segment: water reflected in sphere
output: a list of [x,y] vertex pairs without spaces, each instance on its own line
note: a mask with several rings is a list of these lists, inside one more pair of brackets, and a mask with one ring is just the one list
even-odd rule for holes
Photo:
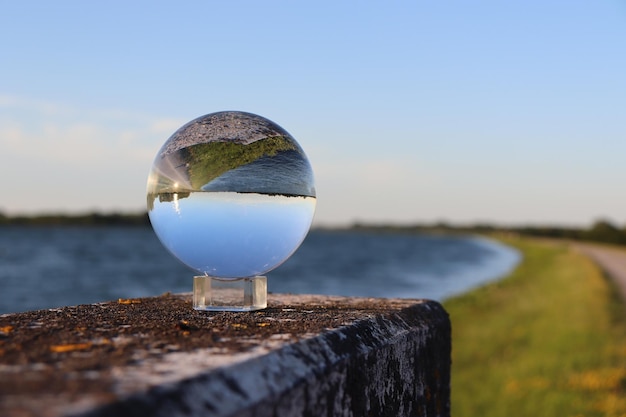
[[230,111],[214,113],[195,119],[182,127],[169,138],[157,154],[148,179],[147,200],[150,220],[158,237],[167,249],[188,266],[207,275],[223,278],[250,277],[263,274],[282,264],[301,244],[309,230],[315,209],[316,198],[312,169],[304,152],[292,136],[278,125],[262,117],[248,113]]

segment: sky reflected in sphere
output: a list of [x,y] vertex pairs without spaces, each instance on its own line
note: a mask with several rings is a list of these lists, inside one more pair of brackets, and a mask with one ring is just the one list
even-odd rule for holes
[[175,198],[171,201],[156,202],[150,216],[155,232],[163,244],[184,263],[197,270],[211,276],[222,277],[243,277],[261,275],[282,264],[299,246],[308,232],[315,208],[315,198],[303,197],[270,196],[261,194],[218,192],[199,192],[182,199]]
[[250,277],[263,274],[282,264],[301,244],[309,230],[315,210],[316,195],[312,170],[306,155],[292,136],[278,125],[260,116],[241,112],[219,112],[200,117],[188,123],[172,135],[157,154],[148,179],[147,202],[151,223],[157,235],[166,248],[183,263],[204,274],[222,278]]

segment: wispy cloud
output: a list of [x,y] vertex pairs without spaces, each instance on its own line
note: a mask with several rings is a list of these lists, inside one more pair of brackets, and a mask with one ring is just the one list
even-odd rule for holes
[[39,201],[35,196],[58,191],[59,184],[71,184],[82,189],[80,195],[74,194],[60,201],[67,206],[55,208],[73,210],[94,207],[108,208],[114,201],[116,206],[141,208],[145,186],[145,181],[152,159],[161,145],[184,121],[170,118],[163,118],[116,109],[79,108],[64,104],[8,95],[0,95],[0,164],[6,171],[19,175],[19,181],[9,181],[4,190],[12,197],[2,202],[2,208],[11,211],[22,211],[26,207],[31,210],[46,210],[45,201]]
[[5,111],[25,111],[31,113],[36,113],[42,115],[55,116],[71,114],[76,112],[76,110],[69,106],[56,102],[51,102],[39,99],[5,94],[0,94],[0,107]]
[[0,95],[0,107],[2,111],[0,118],[0,143],[4,150],[2,159],[8,159],[14,156],[29,157],[82,165],[99,164],[103,158],[113,158],[117,161],[127,159],[145,163],[151,158],[160,144],[184,122],[170,118],[162,118],[115,109],[84,109],[69,106],[65,104],[7,95]]

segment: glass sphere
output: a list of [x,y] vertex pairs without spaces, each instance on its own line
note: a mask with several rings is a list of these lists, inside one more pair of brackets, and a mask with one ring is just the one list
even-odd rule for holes
[[167,140],[156,156],[149,175],[147,187],[147,201],[149,218],[158,238],[173,255],[190,267],[206,275],[221,278],[241,278],[262,275],[280,265],[293,254],[308,233],[315,211],[316,195],[312,170],[304,151],[289,133],[273,122],[257,115],[235,111],[210,113],[184,125]]

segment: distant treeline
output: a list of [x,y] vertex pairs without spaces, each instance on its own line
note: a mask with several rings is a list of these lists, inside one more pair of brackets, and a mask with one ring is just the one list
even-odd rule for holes
[[[348,229],[385,233],[512,233],[529,236],[590,241],[622,245],[626,245],[626,226],[620,227],[606,220],[598,220],[588,228],[580,228],[549,226],[502,226],[487,224],[457,225],[441,222],[430,224],[397,225],[381,224],[355,223]],[[0,225],[67,226],[149,226],[150,222],[146,212],[129,214],[113,213],[108,214],[98,213],[74,214],[57,214],[8,216],[0,213]]]
[[579,228],[548,226],[517,226],[509,227],[486,224],[480,224],[465,226],[454,225],[442,222],[433,224],[401,225],[371,225],[358,223],[353,225],[351,229],[383,232],[446,233],[514,233],[519,235],[587,241],[622,245],[626,245],[626,226],[620,227],[606,220],[597,220],[590,228]]
[[0,225],[21,225],[25,226],[29,225],[36,226],[146,226],[150,225],[147,213],[141,213],[128,214],[114,213],[107,214],[99,213],[73,214],[60,214],[28,215],[6,216],[0,212]]

